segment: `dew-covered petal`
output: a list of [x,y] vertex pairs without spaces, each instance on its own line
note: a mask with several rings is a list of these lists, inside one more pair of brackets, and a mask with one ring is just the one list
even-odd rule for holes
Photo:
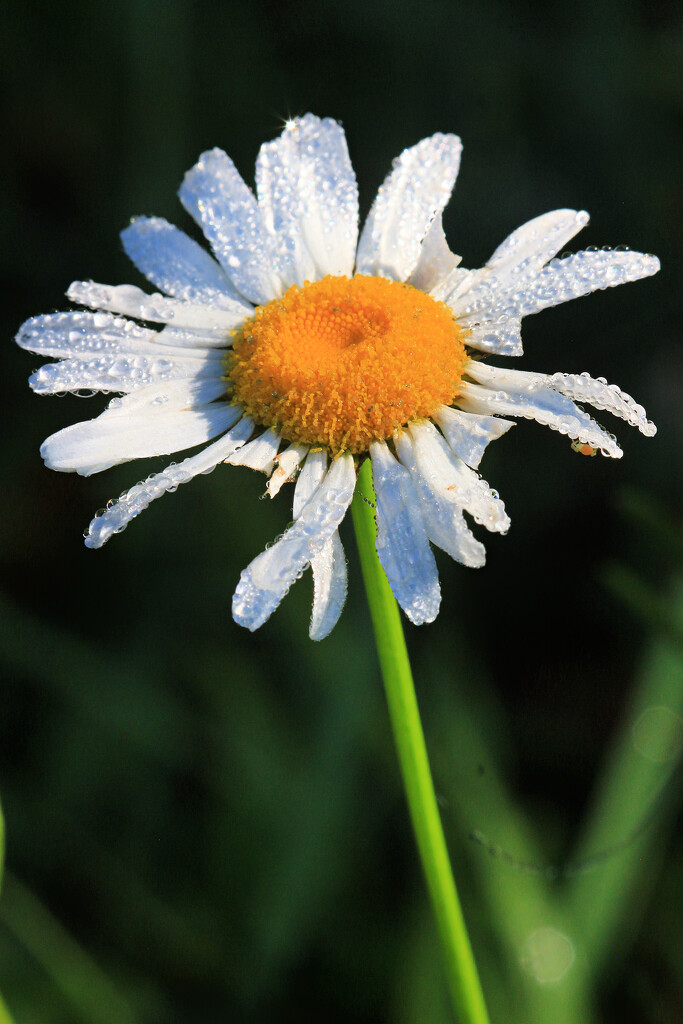
[[209,378],[177,379],[153,384],[112,399],[106,410],[111,413],[117,412],[123,416],[147,410],[152,414],[162,411],[167,412],[174,409],[182,410],[205,405],[217,399],[225,396],[225,381],[218,375]]
[[[94,419],[69,426],[47,438],[40,450],[48,468],[68,472],[74,471],[85,476],[133,459],[164,455],[192,447],[209,440],[230,427],[241,414],[239,408],[223,402],[200,405],[192,399],[184,408],[172,400],[164,402],[164,391],[157,392],[155,400],[144,394],[155,392],[157,386],[113,400],[107,410]],[[181,382],[172,381],[162,386],[165,390]],[[203,382],[195,386],[200,389]]]
[[580,252],[562,259],[554,259],[520,286],[505,287],[499,283],[495,274],[480,280],[455,301],[449,299],[449,304],[456,314],[462,326],[469,326],[487,320],[525,316],[601,289],[605,289],[653,275],[659,270],[659,260],[654,256],[628,251],[601,250]]
[[525,392],[540,387],[547,387],[549,379],[548,375],[537,371],[526,371],[509,368],[503,368],[478,360],[470,360],[466,365],[464,371],[467,376],[480,383],[490,387],[497,387],[510,392]]
[[488,261],[486,266],[495,272],[500,282],[511,281],[524,274],[530,269],[539,269],[560,251],[568,241],[578,233],[590,220],[587,212],[568,209],[560,209],[543,214],[527,222],[511,233],[496,250]]
[[277,541],[255,558],[242,573],[233,600],[233,616],[237,622],[253,631],[263,624],[277,607],[291,586],[330,539],[344,517],[353,496],[356,478],[353,457],[347,453],[336,458],[314,496],[305,506],[300,516]]
[[141,326],[131,321],[102,312],[60,312],[31,318],[22,325],[15,340],[22,348],[44,355],[59,357],[69,357],[79,355],[90,355],[97,356],[107,353],[120,353],[135,354],[140,353],[159,354],[160,333]]
[[323,450],[311,450],[308,455],[296,482],[293,501],[293,518],[298,519],[307,503],[313,496],[325,477],[327,466],[327,453]]
[[268,481],[267,490],[270,497],[274,498],[284,484],[293,481],[295,475],[309,450],[308,445],[292,444],[275,458],[276,466]]
[[438,613],[440,602],[440,591],[437,568],[421,512],[421,503],[408,471],[395,459],[384,442],[373,442],[370,446],[373,480],[376,495],[377,553],[395,598],[410,620],[417,625],[433,621]]
[[502,435],[515,425],[513,421],[491,416],[483,416],[464,412],[458,409],[442,406],[433,417],[440,428],[454,453],[467,465],[474,469],[478,467],[484,452],[489,443]]
[[417,264],[408,282],[412,286],[433,296],[438,299],[437,289],[450,281],[451,289],[455,283],[452,275],[461,262],[461,257],[452,253],[447,243],[442,223],[442,216],[440,212],[435,217],[422,243]]
[[345,603],[347,592],[347,568],[345,555],[338,531],[335,531],[319,553],[311,561],[314,589],[312,614],[309,631],[310,639],[318,641],[324,639],[336,625]]
[[556,373],[549,376],[548,385],[575,401],[586,402],[600,410],[605,410],[635,426],[646,436],[655,436],[657,429],[655,424],[647,419],[645,409],[628,394],[624,392],[616,385],[610,384],[603,378],[593,378],[586,372],[579,374]]
[[189,303],[208,304],[234,312],[235,306],[242,308],[244,317],[251,315],[251,306],[242,299],[232,285],[223,270],[203,248],[182,231],[162,218],[148,217],[137,217],[120,233],[125,252],[145,277],[164,292]]
[[85,540],[86,546],[94,549],[102,547],[112,535],[122,532],[131,520],[147,508],[151,502],[166,493],[174,492],[180,484],[187,482],[200,474],[209,473],[245,442],[253,430],[253,421],[244,417],[228,433],[196,455],[190,457],[178,464],[172,464],[160,472],[152,475],[125,493],[91,521]]
[[521,322],[519,318],[510,317],[495,321],[485,321],[472,327],[465,336],[464,341],[467,346],[476,350],[503,356],[521,356],[523,352],[521,336]]
[[287,123],[280,137],[262,146],[256,163],[256,179],[259,208],[263,225],[272,237],[271,244],[279,274],[285,284],[298,284],[330,274],[352,276],[358,230],[358,198],[356,180],[349,156],[343,129],[336,121],[307,114]]
[[217,148],[202,154],[198,162],[186,175],[178,194],[183,205],[203,230],[225,272],[240,294],[255,304],[265,304],[282,293],[282,285],[273,267],[269,243],[263,229],[255,196],[245,183],[227,154]]
[[[495,251],[486,266],[455,282],[456,286],[445,298],[457,314],[469,310],[484,310],[496,303],[502,295],[512,291],[519,293],[536,278],[542,266],[550,260],[590,219],[585,211],[557,210],[540,216],[524,224],[510,235]],[[504,354],[521,355],[521,341],[517,351],[500,352]],[[485,351],[500,351],[493,347]]]
[[281,435],[276,433],[272,430],[266,430],[261,435],[242,447],[227,459],[225,461],[233,465],[242,465],[268,474],[272,471],[281,441]]
[[488,415],[516,416],[531,419],[592,447],[601,450],[604,455],[620,459],[622,452],[614,438],[568,398],[548,387],[538,387],[523,391],[492,390],[476,385],[462,382],[457,405],[467,411]]
[[[196,329],[175,326],[167,324],[155,334],[159,344],[187,350],[184,354],[190,357],[195,350],[208,350],[225,349],[231,347],[233,342],[232,332],[228,334],[225,330],[212,328]],[[223,352],[215,353],[217,358],[223,359]]]
[[508,530],[510,523],[502,501],[483,479],[454,454],[444,439],[431,422],[424,421],[410,425],[408,429],[413,445],[417,468],[431,489],[445,497],[472,515],[475,521],[490,531],[504,533]]
[[647,436],[653,436],[656,432],[655,424],[647,420],[644,408],[636,403],[633,398],[614,385],[609,385],[604,378],[595,379],[586,373],[578,374],[555,373],[551,375],[541,373],[502,368],[471,360],[466,367],[466,375],[489,388],[500,389],[510,394],[517,393],[527,394],[546,388],[553,389],[573,400],[584,401],[601,410],[605,410],[635,426]]
[[452,135],[436,134],[407,149],[394,161],[393,168],[381,187],[365,223],[359,243],[356,268],[358,273],[383,276],[400,281],[407,281],[417,265],[423,241],[435,216],[443,210],[451,194],[458,171],[462,146],[459,137]]
[[410,472],[412,481],[419,498],[421,513],[430,541],[457,561],[470,567],[480,567],[484,565],[486,554],[484,545],[476,539],[466,522],[462,510],[444,488],[435,488],[433,479],[427,479],[417,466],[412,440],[406,431],[398,431],[394,439],[397,453],[401,462]]
[[109,353],[86,359],[70,359],[44,365],[29,377],[29,385],[37,394],[54,394],[83,390],[124,393],[173,379],[220,379],[223,371],[222,364],[208,358],[167,358],[162,349],[153,355]]
[[67,292],[67,296],[72,302],[150,322],[171,323],[177,327],[220,329],[228,331],[242,324],[245,318],[245,307],[234,302],[234,307],[229,310],[188,303],[159,294],[150,295],[133,285],[110,286],[91,282],[73,282]]

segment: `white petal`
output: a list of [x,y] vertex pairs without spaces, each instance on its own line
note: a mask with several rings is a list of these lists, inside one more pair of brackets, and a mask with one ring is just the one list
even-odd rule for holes
[[394,161],[393,168],[381,187],[368,216],[359,243],[356,268],[358,273],[383,276],[406,282],[417,265],[422,243],[435,216],[443,210],[451,194],[458,171],[462,146],[459,138],[453,135],[436,134],[407,149]]
[[537,371],[524,371],[508,368],[503,368],[478,360],[470,360],[465,366],[464,372],[479,383],[511,392],[525,392],[548,386],[548,375]]
[[[119,406],[108,409],[97,418],[72,425],[48,437],[41,447],[41,453],[48,467],[60,471],[74,471],[86,476],[132,459],[163,455],[193,447],[210,439],[232,426],[241,413],[240,409],[223,402],[185,409],[146,406],[136,410]],[[126,397],[134,398],[135,393]]]
[[511,317],[522,317],[592,292],[650,276],[659,270],[659,260],[654,256],[628,251],[609,251],[584,251],[568,257],[554,260],[535,274],[531,280],[517,287],[499,283],[495,276],[466,292],[457,302],[448,301],[463,326],[489,320]]
[[573,400],[584,401],[601,410],[606,410],[636,427],[647,436],[653,436],[656,432],[655,424],[647,420],[644,408],[636,403],[633,398],[614,385],[609,385],[604,378],[593,379],[587,373],[577,374],[556,373],[551,375],[500,368],[475,361],[469,361],[466,370],[467,375],[488,387],[497,388],[509,393],[531,393],[546,388],[553,389]]
[[255,196],[242,179],[229,157],[218,148],[202,154],[196,165],[186,174],[178,195],[185,208],[201,227],[226,273],[241,295],[256,304],[264,304],[282,293],[282,285],[273,268],[268,241],[263,230]]
[[135,286],[129,285],[113,286],[98,284],[94,282],[73,282],[67,292],[67,297],[73,302],[96,309],[105,310],[151,322],[170,323],[177,327],[202,328],[216,328],[228,331],[242,324],[245,318],[245,307],[235,303],[231,311],[188,303],[159,294],[150,295]]
[[597,409],[605,410],[635,426],[646,436],[654,436],[657,429],[654,423],[647,419],[645,409],[629,395],[613,384],[608,384],[604,378],[593,379],[586,372],[579,374],[571,374],[555,373],[548,378],[548,385],[573,400],[587,402]]
[[296,472],[308,453],[309,449],[308,445],[291,444],[285,451],[275,458],[276,466],[267,484],[267,491],[270,497],[274,498],[284,484],[293,481]]
[[463,382],[457,401],[459,407],[474,413],[519,416],[536,421],[572,438],[601,450],[604,455],[620,458],[622,453],[615,439],[569,399],[548,387],[541,387],[524,392],[496,391]]
[[[225,329],[213,329],[209,328],[199,329],[172,326],[167,324],[160,331],[155,333],[159,343],[177,348],[189,350],[183,354],[189,356],[193,354],[193,350],[198,349],[212,350],[219,349],[224,349],[232,346],[233,340],[232,333],[226,334]],[[222,358],[222,354],[218,353],[218,358]]]
[[425,421],[411,425],[408,429],[413,444],[417,468],[431,489],[471,514],[477,523],[483,525],[490,531],[504,533],[508,530],[510,523],[502,501],[486,482],[453,453],[432,423]]
[[395,460],[384,442],[372,442],[370,448],[374,488],[376,493],[377,553],[395,598],[410,620],[417,625],[433,621],[438,613],[440,602],[440,591],[437,568],[421,513],[421,504],[408,471]]
[[276,256],[277,267],[284,284],[301,284],[329,274],[352,276],[358,229],[358,200],[356,180],[350,160],[343,130],[337,122],[308,114],[289,122],[279,138],[262,146],[257,160],[256,173],[257,192],[262,222],[272,238],[271,247]]
[[454,286],[454,280],[451,276],[453,271],[458,267],[462,258],[452,253],[445,238],[442,222],[442,216],[440,212],[435,217],[422,243],[417,264],[408,282],[412,286],[427,293],[431,293],[435,298],[441,298],[436,289],[452,290]]
[[442,405],[434,417],[452,450],[467,465],[475,469],[479,466],[481,459],[486,448],[491,441],[501,436],[514,425],[514,422],[495,417],[476,415]]
[[269,474],[272,470],[281,441],[282,436],[269,429],[243,447],[225,461],[233,465],[242,465]]
[[521,356],[523,352],[521,336],[521,320],[517,318],[504,318],[498,321],[485,321],[472,327],[466,335],[464,339],[467,346],[474,349],[503,356]]
[[238,294],[219,265],[201,246],[179,229],[161,218],[138,217],[133,219],[130,225],[120,233],[125,252],[145,277],[164,292],[190,303],[209,304],[230,310],[236,305],[242,308],[245,316],[250,315],[251,308]]
[[155,331],[123,318],[116,318],[106,313],[78,312],[62,312],[30,318],[21,326],[15,341],[24,349],[45,355],[60,357],[91,354],[97,356],[107,353],[146,353],[158,355],[160,335]]
[[331,467],[312,500],[307,503],[300,516],[273,545],[260,554],[242,573],[233,600],[233,616],[237,622],[253,631],[267,620],[295,581],[323,548],[343,519],[353,496],[356,476],[353,458],[350,454],[343,454],[333,461]]
[[293,503],[293,518],[298,519],[306,505],[316,492],[325,477],[327,466],[327,453],[323,450],[310,450],[301,472],[296,482]]
[[588,212],[560,209],[539,216],[527,222],[513,232],[495,251],[487,263],[487,267],[495,270],[500,280],[504,280],[506,276],[513,279],[532,267],[539,269],[560,251],[566,243],[580,231],[589,221]]
[[221,376],[215,375],[207,379],[198,378],[173,380],[154,384],[112,399],[107,408],[108,414],[124,416],[146,410],[150,415],[163,415],[172,410],[190,409],[206,405],[214,400],[225,396],[225,382]]
[[197,475],[211,472],[217,464],[223,461],[248,438],[253,428],[253,423],[245,417],[223,437],[199,453],[178,464],[174,464],[133,487],[92,520],[85,541],[88,548],[100,548],[114,534],[122,532],[130,521],[146,509],[151,502],[166,493],[175,491],[179,485],[192,479]]
[[[485,310],[496,305],[502,295],[513,291],[519,294],[535,280],[542,266],[558,252],[590,219],[585,211],[557,210],[540,216],[524,224],[510,235],[496,250],[484,268],[471,272],[468,277],[457,282],[457,287],[446,299],[457,314],[467,310]],[[507,352],[494,348],[485,348],[486,351],[499,351],[503,354],[520,355],[521,351],[521,341],[517,350]]]
[[156,355],[128,355],[113,353],[85,360],[71,359],[44,365],[30,376],[29,384],[37,394],[52,394],[83,390],[106,392],[128,392],[157,383],[174,379],[220,379],[223,367],[212,359],[201,359],[176,357],[170,360],[160,349]]
[[484,546],[474,536],[467,524],[460,506],[454,503],[449,493],[443,488],[435,489],[433,480],[428,480],[421,472],[416,463],[413,443],[407,432],[401,431],[395,435],[395,443],[398,455],[402,463],[409,471],[420,501],[421,514],[430,540],[457,561],[470,567],[480,567],[484,565],[486,554]]
[[336,530],[323,548],[311,561],[314,585],[313,607],[309,633],[310,639],[318,641],[324,639],[336,625],[344,605],[347,593],[347,569],[345,555],[339,534]]

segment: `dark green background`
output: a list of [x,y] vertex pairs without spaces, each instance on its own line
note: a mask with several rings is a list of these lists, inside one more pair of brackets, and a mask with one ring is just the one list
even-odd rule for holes
[[[425,1022],[447,1020],[438,957],[397,774],[350,523],[343,532],[350,563],[350,596],[340,624],[320,646],[307,640],[311,578],[299,582],[267,625],[253,636],[232,623],[229,603],[241,569],[291,517],[291,488],[267,502],[261,475],[225,466],[160,501],[99,553],[84,549],[81,535],[95,510],[164,463],[131,464],[86,480],[45,470],[37,450],[45,435],[102,409],[103,398],[36,398],[25,379],[41,362],[11,342],[25,317],[68,307],[62,295],[71,280],[143,283],[123,255],[118,235],[132,214],[156,214],[193,230],[174,194],[185,171],[205,148],[224,147],[250,182],[257,149],[290,116],[309,110],[344,122],[365,213],[395,154],[434,131],[456,131],[465,143],[460,179],[444,220],[449,242],[467,266],[478,266],[513,228],[543,211],[566,206],[589,209],[593,220],[573,246],[625,244],[663,259],[660,275],[525,320],[525,370],[588,372],[615,381],[644,404],[660,430],[652,441],[615,422],[625,459],[582,458],[557,434],[524,421],[488,451],[481,470],[505,501],[514,524],[507,538],[487,537],[488,567],[470,571],[439,555],[444,604],[436,624],[407,632],[447,832],[493,1007],[505,1007],[500,956],[477,893],[481,872],[499,872],[521,893],[527,877],[470,842],[495,770],[528,815],[549,863],[569,855],[603,755],[665,618],[679,565],[674,527],[680,490],[680,322],[682,14],[673,0],[406,2],[304,0],[296,3],[84,2],[4,3],[1,15],[3,441],[0,630],[0,789],[6,818],[9,910],[0,923],[0,988],[21,1024],[326,1020]],[[682,850],[662,826],[615,953],[599,984],[600,1020],[616,1024],[682,1020]],[[505,819],[494,825],[498,844],[509,846]]]

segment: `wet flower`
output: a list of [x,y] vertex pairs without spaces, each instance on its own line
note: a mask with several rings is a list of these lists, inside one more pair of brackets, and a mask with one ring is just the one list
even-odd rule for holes
[[579,296],[656,273],[656,257],[628,251],[589,251],[553,258],[588,221],[587,213],[558,209],[513,231],[481,269],[465,270],[446,243],[440,218],[457,176],[462,143],[453,135],[437,134],[402,152],[381,188],[358,240],[358,189],[340,124],[308,115],[287,123],[280,137],[262,147],[256,164],[256,197],[224,152],[205,152],[186,176],[178,195],[214,250],[215,258],[180,230],[158,218],[136,218],[122,233],[124,248],[139,270],[164,294],[149,295],[136,287],[77,282],[67,292],[70,301],[93,310],[56,313],[28,320],[16,336],[21,347],[58,359],[33,373],[30,386],[41,395],[83,390],[117,393],[101,416],[60,430],[46,440],[40,450],[49,468],[89,475],[123,462],[207,446],[138,484],[93,519],[85,545],[99,548],[156,498],[224,462],[266,472],[270,497],[294,479],[293,524],[243,571],[232,603],[235,620],[253,630],[263,624],[309,564],[315,577],[311,637],[321,639],[333,628],[344,604],[347,586],[345,557],[337,530],[353,498],[358,465],[369,456],[377,499],[378,556],[405,615],[417,624],[434,620],[441,599],[432,543],[466,566],[482,566],[486,553],[463,514],[491,531],[505,533],[510,523],[501,499],[476,472],[487,444],[513,426],[510,415],[533,419],[570,437],[584,450],[620,458],[618,442],[575,403],[586,403],[624,419],[648,436],[656,432],[641,406],[615,386],[582,374],[524,372],[492,366],[483,357],[522,355],[521,317]]

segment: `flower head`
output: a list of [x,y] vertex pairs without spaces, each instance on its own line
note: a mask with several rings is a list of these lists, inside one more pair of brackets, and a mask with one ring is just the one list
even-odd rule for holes
[[21,347],[59,359],[35,371],[29,383],[41,395],[86,389],[117,394],[103,414],[49,436],[40,450],[49,468],[88,475],[129,460],[206,447],[133,487],[91,522],[85,545],[99,548],[158,497],[221,463],[242,464],[267,473],[270,497],[294,478],[293,524],[243,571],[232,603],[235,620],[253,630],[265,622],[295,580],[310,564],[315,582],[311,637],[327,636],[340,615],[346,595],[346,562],[337,530],[352,500],[358,464],[369,456],[377,499],[378,555],[397,600],[415,624],[434,620],[441,600],[432,543],[469,567],[483,565],[486,553],[465,520],[464,512],[489,530],[505,533],[510,523],[501,500],[476,471],[487,444],[514,426],[509,415],[533,419],[571,437],[581,451],[621,457],[616,440],[575,403],[586,403],[624,419],[648,436],[656,432],[641,406],[615,386],[583,374],[548,374],[497,368],[482,360],[488,355],[521,356],[521,317],[579,296],[653,274],[660,268],[656,257],[628,251],[586,251],[560,259],[553,258],[588,221],[587,213],[558,209],[532,220],[511,234],[481,269],[465,270],[446,243],[440,219],[457,177],[462,144],[456,136],[437,134],[402,152],[380,190],[359,239],[357,185],[340,124],[308,115],[287,123],[280,137],[260,148],[254,196],[226,154],[217,149],[205,153],[185,177],[179,199],[201,227],[215,258],[181,231],[159,218],[135,218],[122,234],[125,251],[161,294],[149,295],[136,287],[77,282],[67,292],[70,301],[93,310],[51,314],[28,320],[16,336]]

